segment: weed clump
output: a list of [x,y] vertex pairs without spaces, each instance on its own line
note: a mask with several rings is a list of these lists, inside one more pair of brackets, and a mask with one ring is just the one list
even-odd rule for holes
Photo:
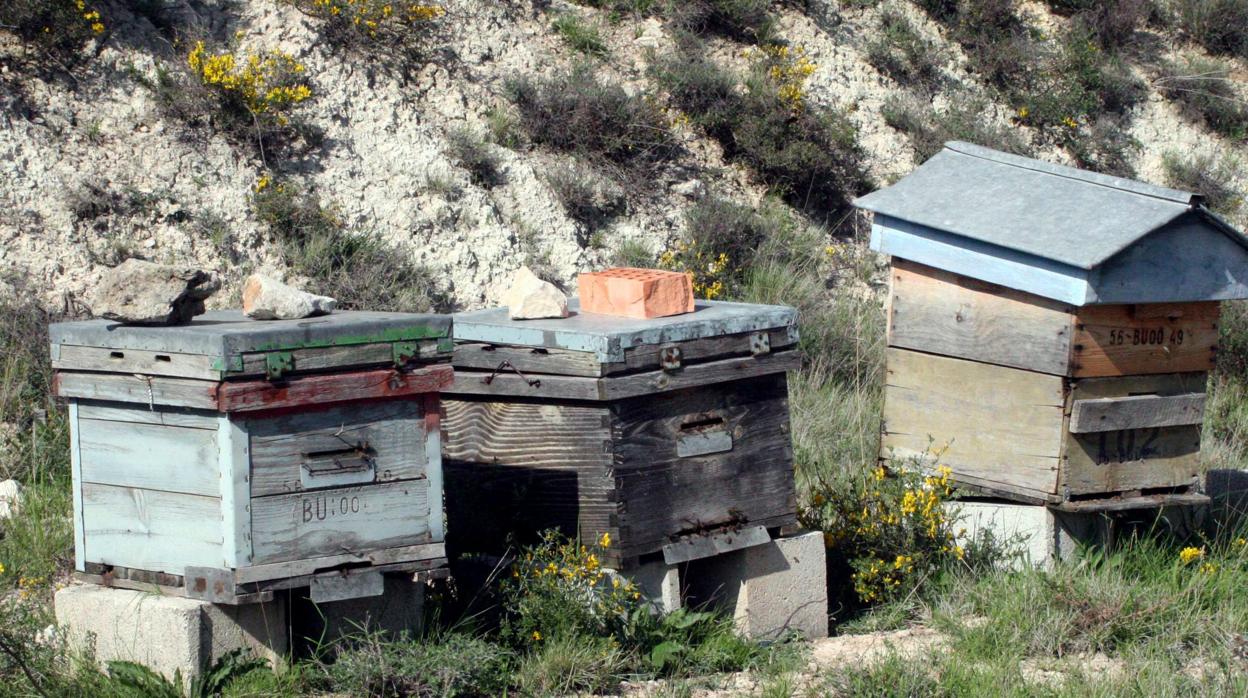
[[518,109],[520,125],[533,143],[588,160],[612,165],[622,173],[626,171],[637,174],[653,171],[659,164],[675,155],[677,148],[668,124],[661,110],[645,97],[628,94],[620,85],[599,81],[591,67],[581,65],[566,74],[545,80],[522,77],[507,83],[508,96]]
[[359,52],[390,58],[397,52],[416,56],[426,48],[446,10],[442,5],[399,0],[285,0],[303,13],[318,20],[322,37],[332,46],[339,46]]
[[[1229,155],[1220,158],[1208,153],[1198,154],[1183,154],[1176,152],[1167,152],[1163,157],[1163,166],[1168,186],[1198,193],[1204,197],[1206,206],[1217,213],[1230,217],[1238,216],[1244,204],[1244,194],[1235,184],[1237,178],[1243,176],[1239,161]],[[1219,351],[1219,359],[1225,352]]]
[[545,180],[569,217],[581,226],[582,248],[591,237],[626,209],[626,199],[624,193],[619,187],[586,165],[573,161],[553,166],[545,172]]
[[685,239],[659,255],[660,266],[692,275],[694,295],[711,300],[735,296],[739,293],[759,248],[784,222],[780,213],[774,210],[762,215],[753,208],[714,196],[704,198],[688,210],[685,219]]
[[1193,58],[1164,66],[1164,74],[1156,81],[1162,95],[1176,104],[1183,115],[1196,122],[1202,122],[1211,130],[1235,141],[1248,141],[1248,99],[1239,95],[1230,77],[1230,67],[1222,61],[1199,58]]
[[924,161],[939,152],[948,140],[962,140],[1006,152],[1029,156],[1033,154],[1032,148],[1015,129],[984,117],[989,107],[987,100],[966,95],[951,99],[946,107],[937,110],[929,101],[893,95],[886,100],[881,111],[887,125],[907,134],[916,152],[916,161]]
[[1248,58],[1248,3],[1243,0],[1172,0],[1170,6],[1176,25],[1184,36],[1191,41],[1202,46],[1213,53]]
[[11,33],[24,42],[45,52],[63,56],[71,55],[82,47],[89,39],[103,34],[106,28],[96,2],[89,3],[84,0],[6,0],[0,7],[0,31]]
[[275,239],[293,272],[309,279],[307,290],[336,298],[340,308],[408,312],[425,312],[449,309],[449,299],[439,290],[432,272],[408,259],[405,253],[392,247],[373,234],[350,233],[332,210],[325,208],[314,192],[304,190],[292,181],[274,181],[266,175],[258,182],[253,199],[254,214]]
[[385,696],[487,696],[504,694],[509,686],[508,677],[512,669],[513,655],[506,647],[464,632],[446,631],[415,639],[404,638],[396,641],[378,633],[364,633],[348,638],[337,654],[334,663],[326,667],[327,677],[335,690],[352,695]]
[[684,2],[671,3],[666,9],[670,21],[678,30],[696,35],[713,34],[748,43],[766,44],[774,39],[777,28],[775,19],[770,10],[771,3],[767,0],[688,0]]
[[470,178],[474,185],[490,188],[500,185],[505,181],[502,171],[502,164],[500,158],[482,138],[468,128],[460,128],[449,133],[447,141],[447,154],[469,173]]
[[597,29],[576,15],[569,13],[560,13],[552,23],[552,27],[564,42],[573,50],[586,55],[601,57],[607,55],[607,46]]
[[880,16],[880,31],[867,44],[867,57],[872,66],[902,85],[913,86],[926,91],[931,91],[938,87],[945,58],[939,48],[932,42],[924,38],[904,14],[890,8],[883,11]]

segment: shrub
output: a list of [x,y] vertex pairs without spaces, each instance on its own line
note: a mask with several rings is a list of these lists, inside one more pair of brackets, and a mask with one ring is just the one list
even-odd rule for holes
[[945,142],[952,140],[966,141],[998,150],[1028,156],[1033,155],[1032,149],[1025,139],[1014,129],[991,120],[987,116],[990,106],[987,100],[969,95],[954,95],[944,109],[938,110],[927,100],[894,95],[887,98],[882,108],[882,114],[887,125],[906,134],[916,153],[916,162],[924,161],[941,150]]
[[677,147],[662,111],[649,100],[639,95],[631,95],[618,85],[599,81],[591,67],[582,65],[565,74],[544,81],[525,77],[510,81],[507,85],[508,96],[517,107],[521,126],[534,143],[590,161],[610,163],[618,168],[640,173],[652,170],[660,163],[675,155]]
[[611,256],[611,265],[616,266],[639,268],[648,268],[655,264],[655,255],[645,243],[635,238],[630,238],[620,242],[618,246]]
[[48,352],[48,323],[61,319],[44,310],[34,292],[15,276],[9,281],[15,290],[10,294],[0,295],[0,480],[14,478],[29,484],[45,481],[65,482],[69,475],[68,429],[65,417],[52,396],[53,373]]
[[450,300],[438,290],[436,280],[429,270],[412,262],[404,252],[393,248],[374,235],[352,233],[346,230],[336,215],[323,207],[316,193],[302,190],[293,182],[273,181],[267,176],[260,180],[253,198],[254,214],[275,239],[293,272],[309,278],[308,291],[337,298],[340,308],[385,311],[414,312],[444,311],[450,307]]
[[392,60],[396,51],[411,56],[424,50],[446,12],[442,5],[403,0],[285,0],[301,12],[318,20],[322,36],[332,46],[342,46]]
[[737,296],[759,248],[778,226],[786,223],[780,218],[783,214],[776,210],[770,211],[770,215],[762,215],[750,207],[710,195],[702,199],[687,211],[685,218],[685,240],[659,255],[660,267],[689,273],[692,277],[694,294],[700,297],[711,300]]
[[566,45],[578,52],[588,55],[601,57],[607,55],[607,47],[596,28],[588,24],[574,14],[568,13],[560,13],[552,23],[552,27],[559,35]]
[[641,593],[632,582],[606,573],[598,556],[613,542],[607,534],[588,546],[551,530],[542,533],[539,542],[522,550],[502,588],[503,607],[506,615],[502,630],[504,638],[521,647],[540,647],[547,643],[581,637],[622,637],[633,611],[641,607]]
[[416,639],[392,640],[376,632],[348,638],[326,671],[333,690],[348,695],[387,697],[394,696],[418,696],[437,697],[503,695],[508,687],[513,657],[508,649],[484,639],[460,632],[447,632]]
[[1172,6],[1176,22],[1183,35],[1189,40],[1202,46],[1214,53],[1244,57],[1248,57],[1248,3],[1244,0],[1172,0]]
[[57,636],[41,642],[33,640],[43,629],[55,621],[49,604],[44,599],[18,593],[0,595],[0,682],[3,682],[5,695],[22,696],[59,696],[118,695],[108,690],[105,678],[94,666],[89,657],[79,660],[71,656],[62,637]]
[[681,31],[697,34],[714,34],[744,42],[766,44],[775,38],[776,26],[775,18],[770,14],[770,0],[686,0],[673,3],[668,7],[670,21]]
[[916,86],[924,90],[934,90],[939,84],[944,56],[934,43],[925,39],[903,14],[893,9],[886,9],[880,15],[880,30],[868,43],[866,48],[868,61],[878,70],[903,85]]
[[[1229,155],[1220,158],[1210,154],[1184,154],[1176,152],[1167,152],[1163,157],[1163,167],[1167,185],[1201,194],[1205,199],[1205,205],[1212,210],[1229,217],[1238,215],[1244,205],[1244,195],[1241,189],[1235,185],[1235,180],[1244,174],[1237,159]],[[1248,359],[1248,345],[1244,345],[1245,355]],[[1219,358],[1223,357],[1225,352],[1219,351]]]
[[[689,116],[691,122],[719,141],[728,159],[745,165],[763,183],[788,203],[822,220],[842,216],[849,208],[848,199],[871,186],[863,168],[863,153],[858,143],[856,130],[843,111],[807,103],[802,84],[813,68],[800,52],[776,46],[754,52],[752,70],[745,76],[732,76],[717,67],[694,48],[685,46],[655,62],[652,75],[668,90],[674,103]],[[744,91],[737,88],[738,82],[744,82]]]
[[89,3],[84,0],[5,0],[0,6],[0,31],[10,32],[26,43],[45,51],[65,55],[74,53],[90,38],[103,34],[106,28],[96,3]]
[[520,661],[514,679],[519,694],[527,696],[556,696],[597,694],[613,688],[620,681],[617,677],[626,667],[627,659],[611,638],[591,636],[561,636],[542,643]]
[[1094,38],[1099,46],[1105,49],[1112,50],[1128,45],[1137,30],[1149,17],[1153,10],[1153,0],[1048,0],[1047,4],[1056,12],[1073,16],[1073,23]]
[[483,139],[471,130],[465,127],[451,131],[447,138],[447,154],[469,173],[470,179],[475,185],[490,188],[500,185],[504,182],[500,159]]
[[1107,114],[1122,114],[1145,97],[1146,87],[1131,74],[1128,67],[1119,59],[1108,56],[1097,47],[1086,34],[1072,32],[1057,47],[1047,50],[1042,68],[1029,79],[1008,92],[1012,106],[1016,107],[1019,121],[1052,133],[1060,140],[1064,134],[1092,123]]
[[1183,115],[1192,120],[1204,123],[1209,129],[1233,140],[1248,140],[1248,99],[1240,95],[1230,77],[1230,66],[1221,61],[1198,58],[1192,58],[1176,64],[1167,64],[1164,68],[1164,75],[1155,81],[1162,95],[1176,104]]
[[545,174],[545,179],[569,217],[579,224],[578,240],[584,248],[591,236],[625,210],[626,204],[624,193],[618,186],[600,175],[589,166],[573,161],[550,167]]
[[1100,117],[1090,124],[1062,133],[1062,137],[1059,141],[1071,155],[1077,165],[1083,168],[1116,176],[1129,178],[1136,176],[1131,157],[1143,146],[1140,142],[1129,134],[1116,119],[1109,117]]

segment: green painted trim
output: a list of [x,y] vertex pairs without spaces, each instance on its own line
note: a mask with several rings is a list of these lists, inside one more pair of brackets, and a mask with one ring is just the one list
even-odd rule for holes
[[448,331],[427,327],[392,328],[375,334],[341,336],[327,340],[311,341],[288,344],[266,344],[255,347],[250,353],[268,351],[284,351],[365,344],[413,341],[424,339],[434,339],[449,338]]

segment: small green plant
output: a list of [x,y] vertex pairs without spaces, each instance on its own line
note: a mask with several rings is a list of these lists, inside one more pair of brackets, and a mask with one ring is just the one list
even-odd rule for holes
[[777,29],[776,20],[770,9],[771,3],[767,0],[688,0],[681,2],[673,3],[666,9],[669,19],[679,30],[697,35],[702,34],[713,34],[748,43],[767,44],[775,38]]
[[677,147],[664,114],[648,97],[627,93],[621,86],[599,80],[590,66],[581,65],[566,73],[544,81],[523,77],[508,82],[507,91],[519,114],[520,124],[532,142],[561,152],[637,174],[653,171],[657,165],[675,155]]
[[447,154],[469,173],[471,180],[475,185],[490,188],[501,185],[505,180],[503,175],[501,159],[482,138],[470,129],[462,127],[449,132],[447,139]]
[[441,292],[432,273],[409,259],[406,252],[394,249],[374,234],[348,232],[336,213],[324,207],[316,193],[301,188],[295,181],[276,180],[267,174],[258,181],[253,198],[253,210],[258,220],[268,229],[294,272],[309,279],[308,290],[337,298],[340,308],[416,312],[449,309],[449,299]]
[[340,46],[383,57],[393,58],[396,51],[415,56],[425,49],[447,11],[442,5],[404,0],[285,0],[305,14],[318,20],[322,36],[332,46]]
[[1230,76],[1230,65],[1222,61],[1202,58],[1191,58],[1163,66],[1164,74],[1154,82],[1162,94],[1175,103],[1187,118],[1203,123],[1211,130],[1235,141],[1248,141],[1248,99],[1239,94]]
[[937,109],[928,101],[905,96],[891,95],[886,99],[881,112],[887,125],[906,134],[915,150],[917,162],[921,162],[939,152],[948,140],[961,140],[1003,151],[1024,155],[1033,155],[1032,148],[1015,128],[995,122],[986,117],[989,105],[987,100],[970,95],[954,96],[944,109]]
[[518,647],[534,647],[561,639],[581,637],[621,638],[633,612],[643,604],[640,591],[632,582],[603,570],[601,554],[613,543],[607,533],[589,546],[552,530],[543,533],[538,543],[522,550],[502,588],[503,605],[506,615],[502,630],[503,636]]
[[183,693],[183,678],[180,670],[176,671],[172,680],[144,665],[127,661],[108,661],[109,685],[123,695],[147,698],[211,698],[222,695],[233,682],[253,672],[269,671],[267,661],[253,657],[247,649],[236,649],[224,654],[202,673],[191,678],[187,692]]
[[84,0],[6,0],[0,7],[0,32],[12,33],[24,42],[41,50],[64,56],[68,56],[79,50],[89,39],[103,34],[106,28],[97,3]]
[[346,638],[336,654],[334,662],[324,668],[333,690],[350,695],[387,697],[396,696],[485,696],[502,695],[507,691],[514,658],[510,649],[483,638],[457,631],[438,631],[424,637],[392,639],[380,633],[369,633]]
[[1186,154],[1170,151],[1163,156],[1163,169],[1169,186],[1201,194],[1205,199],[1205,205],[1212,210],[1228,217],[1238,217],[1244,205],[1244,192],[1236,183],[1237,179],[1248,178],[1239,161],[1232,155],[1217,156],[1208,153]]
[[869,41],[866,48],[868,61],[878,70],[903,85],[917,87],[928,92],[938,88],[945,58],[935,43],[924,38],[904,14],[890,8],[880,13],[880,31]]
[[611,256],[613,266],[640,268],[649,268],[655,264],[655,254],[644,242],[634,237],[621,241]]
[[597,28],[591,25],[575,14],[566,12],[558,14],[552,23],[552,27],[559,35],[566,45],[578,52],[586,55],[601,57],[606,56],[608,49]]

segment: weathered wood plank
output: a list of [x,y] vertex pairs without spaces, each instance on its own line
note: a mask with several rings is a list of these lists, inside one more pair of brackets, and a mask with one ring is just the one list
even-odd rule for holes
[[121,350],[98,347],[59,345],[52,363],[53,369],[79,371],[95,371],[113,373],[168,376],[208,380],[219,380],[223,375],[222,368],[214,364],[214,358],[206,355],[151,351],[138,349]]
[[242,584],[296,578],[351,563],[366,563],[382,567],[394,564],[445,559],[445,545],[440,542],[427,542],[382,549],[309,558],[285,562],[253,565],[238,569],[235,574],[235,583]]
[[221,384],[218,395],[218,408],[224,412],[238,412],[277,409],[345,401],[403,397],[438,391],[450,385],[454,370],[448,365],[437,365],[401,372],[393,369],[298,377],[279,382],[257,381],[228,382]]
[[360,554],[365,551],[428,542],[430,505],[427,480],[415,480],[347,488],[254,498],[251,503],[253,556],[255,564],[281,562],[346,553]]
[[569,350],[473,343],[464,343],[455,345],[452,362],[456,369],[466,368],[493,371],[506,361],[523,373],[555,374],[568,376],[599,377],[603,374],[603,364],[599,362],[594,353]]
[[[306,489],[368,482],[416,479],[425,476],[426,456],[423,400],[388,400],[384,402],[317,409],[310,411],[240,420],[246,423],[250,439],[251,469],[251,492],[253,497],[296,492]],[[356,477],[350,473],[343,474],[313,466],[339,453],[343,462],[351,461],[357,451],[365,453],[373,466]]]
[[[680,347],[682,365],[733,356],[750,356],[752,352],[752,336],[756,333],[741,333],[681,342],[672,344],[650,344],[625,349],[625,362],[605,364],[604,375],[611,375],[629,371],[660,368],[661,354],[667,346]],[[787,327],[767,331],[770,351],[777,352],[791,348],[796,342]]]
[[81,417],[88,419],[182,427],[212,430],[216,430],[219,416],[215,411],[193,410],[163,406],[159,410],[154,410],[145,405],[130,405],[123,403],[96,403],[85,401],[79,401],[79,413]]
[[252,525],[249,501],[251,494],[251,470],[248,466],[249,439],[246,424],[227,415],[219,415],[217,436],[218,442],[218,456],[219,492],[221,499],[222,514],[221,521],[223,540],[222,544],[227,567],[234,568],[250,563],[252,559]]
[[1084,399],[1074,400],[1068,429],[1073,433],[1085,433],[1200,424],[1203,420],[1206,394],[1202,393],[1189,393],[1182,395],[1169,396],[1149,395],[1133,395],[1111,398]]
[[446,413],[446,437],[444,452],[449,460],[523,466],[546,469],[578,469],[590,467],[605,469],[612,463],[611,448],[610,413],[606,407],[579,405],[447,399],[443,401]]
[[894,258],[889,313],[889,345],[898,347],[1053,374],[1066,375],[1070,362],[1074,308],[1067,304]]
[[217,382],[180,378],[134,376],[136,375],[58,371],[54,378],[53,393],[60,397],[117,402],[136,403],[149,406],[164,405],[213,410],[217,409]]
[[1125,430],[1069,435],[1061,485],[1064,492],[1074,495],[1109,493],[1193,484],[1199,473],[1200,426],[1185,426]]
[[429,490],[433,494],[429,515],[429,526],[430,534],[435,541],[443,541],[445,537],[444,479],[442,470],[441,411],[441,398],[439,394],[427,393],[423,398],[425,455],[425,467]]
[[[296,373],[392,364],[394,359],[394,343],[379,343],[297,349],[286,352],[292,360],[292,367],[289,372]],[[266,376],[266,352],[242,354],[242,370],[229,372],[230,377],[255,376]],[[430,359],[438,356],[438,339],[416,341],[419,358]]]
[[85,561],[182,575],[186,565],[224,567],[225,557],[222,548],[221,503],[219,498],[89,483],[82,483]]
[[1055,492],[1063,438],[1065,389],[1063,377],[895,348],[887,349],[887,372],[881,457],[907,459],[938,460],[952,469],[955,481],[962,476],[1038,492]]
[[77,424],[79,447],[81,451],[81,477],[84,482],[211,496],[220,494],[216,432],[203,429],[85,419],[80,417]]
[[81,572],[86,570],[85,551],[85,537],[83,516],[81,455],[78,437],[78,429],[77,424],[80,417],[80,405],[75,401],[70,401],[68,408],[68,419],[70,426],[70,445],[73,510],[75,569]]
[[1213,368],[1218,336],[1219,302],[1197,302],[1169,304],[1085,306],[1078,311],[1074,333],[1071,375],[1079,377],[1109,376],[1207,371]]

